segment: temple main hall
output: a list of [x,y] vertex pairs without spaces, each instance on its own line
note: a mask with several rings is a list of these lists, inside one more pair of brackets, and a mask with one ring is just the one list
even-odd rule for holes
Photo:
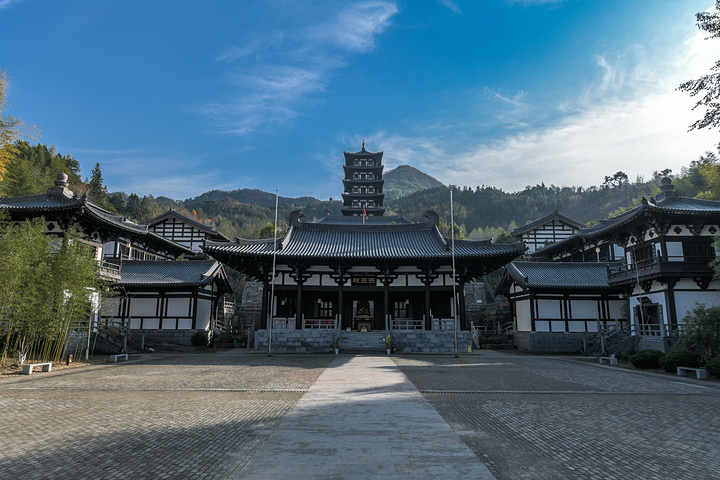
[[396,215],[385,215],[382,173],[382,152],[370,152],[363,148],[355,153],[344,152],[345,171],[342,215],[326,215],[313,221],[307,220],[301,211],[293,211],[288,218],[289,229],[284,237],[223,242],[206,241],[202,249],[214,258],[263,285],[261,317],[265,328],[255,332],[255,349],[266,349],[272,333],[272,348],[281,351],[325,351],[339,339],[340,345],[352,335],[367,334],[390,336],[399,352],[447,352],[455,348],[455,333],[463,349],[471,343],[469,328],[465,318],[464,285],[500,268],[524,252],[523,243],[495,244],[490,241],[452,240],[441,235],[439,215],[432,211],[425,212],[422,222],[412,222],[400,212]]

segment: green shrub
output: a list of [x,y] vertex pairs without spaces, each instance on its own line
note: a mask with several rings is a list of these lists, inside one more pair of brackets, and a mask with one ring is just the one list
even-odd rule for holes
[[664,353],[658,350],[649,349],[647,350],[643,350],[631,356],[630,359],[631,364],[637,368],[646,369],[659,368],[659,359],[665,355]]
[[680,366],[696,368],[702,366],[702,358],[696,353],[688,351],[676,351],[661,357],[659,360],[660,367],[671,373],[675,373],[678,366]]
[[710,375],[716,378],[720,378],[720,357],[716,357],[705,364],[705,368]]
[[203,331],[197,331],[191,338],[191,342],[193,346],[207,346],[209,341],[209,339],[207,333]]

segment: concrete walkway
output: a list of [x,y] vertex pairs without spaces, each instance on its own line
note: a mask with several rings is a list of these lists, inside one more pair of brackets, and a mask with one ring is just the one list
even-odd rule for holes
[[340,355],[320,376],[294,408],[285,416],[281,424],[271,432],[266,442],[239,473],[238,478],[259,479],[293,478],[298,479],[420,479],[424,478],[473,479],[494,479],[492,474],[426,400],[388,356],[344,356]]

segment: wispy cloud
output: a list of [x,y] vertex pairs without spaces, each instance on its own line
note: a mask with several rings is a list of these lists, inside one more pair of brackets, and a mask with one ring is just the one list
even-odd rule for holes
[[246,135],[259,129],[286,123],[296,117],[300,108],[312,104],[315,95],[321,93],[336,71],[349,63],[350,56],[370,52],[375,48],[376,38],[390,27],[392,18],[399,10],[393,1],[365,1],[351,4],[331,13],[324,19],[320,19],[312,26],[285,32],[272,32],[243,46],[233,46],[216,57],[217,61],[227,62],[232,65],[239,62],[237,71],[228,75],[235,88],[231,98],[207,103],[197,110],[212,120],[220,131],[237,135]]
[[461,14],[462,12],[457,4],[454,0],[438,0],[438,3],[456,13]]
[[520,3],[518,4],[530,5],[553,4],[558,4],[563,2],[567,0],[506,0],[512,4]]
[[13,4],[19,3],[25,0],[0,0],[0,9],[3,9],[8,7],[12,5]]
[[699,33],[689,38],[678,49],[652,54],[636,44],[621,52],[596,54],[597,76],[585,89],[567,97],[556,106],[557,118],[551,122],[532,122],[538,108],[523,91],[512,95],[486,90],[486,98],[496,101],[495,119],[502,119],[507,111],[514,112],[507,119],[521,127],[491,141],[478,135],[479,140],[467,143],[457,142],[457,131],[451,137],[446,131],[427,129],[416,134],[389,134],[383,131],[367,135],[389,153],[386,157],[388,168],[407,162],[448,184],[469,185],[494,185],[510,191],[516,191],[542,182],[560,185],[599,185],[605,176],[623,170],[631,179],[639,175],[648,177],[653,171],[669,168],[676,172],[717,143],[717,133],[709,131],[687,132],[687,128],[700,113],[691,111],[692,99],[674,89],[680,82],[706,72],[715,60],[718,51]]

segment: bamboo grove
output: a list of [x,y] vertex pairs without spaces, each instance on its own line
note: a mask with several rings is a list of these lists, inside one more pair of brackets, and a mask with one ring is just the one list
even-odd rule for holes
[[97,272],[97,265],[92,248],[83,242],[79,230],[70,228],[62,236],[43,233],[44,219],[38,218],[18,223],[5,221],[0,211],[0,363],[20,359],[59,362],[69,347],[77,353],[86,345],[89,334],[90,319],[94,308],[99,302],[99,293],[104,289]]

